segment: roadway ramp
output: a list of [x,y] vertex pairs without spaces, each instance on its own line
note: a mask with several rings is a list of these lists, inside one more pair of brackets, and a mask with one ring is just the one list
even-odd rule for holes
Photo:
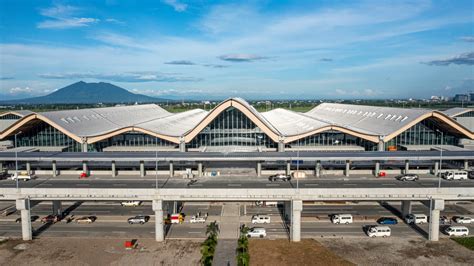
[[236,258],[235,260],[237,245],[237,240],[239,236],[239,230],[240,224],[239,220],[240,212],[240,203],[224,203],[222,211],[221,223],[220,221],[219,226],[220,231],[219,235],[218,242],[213,262],[213,265],[222,266],[231,266],[236,265]]

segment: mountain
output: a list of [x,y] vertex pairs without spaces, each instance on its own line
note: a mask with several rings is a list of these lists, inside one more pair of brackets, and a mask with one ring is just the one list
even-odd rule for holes
[[81,81],[79,81],[58,90],[50,94],[44,96],[22,99],[1,101],[4,103],[19,104],[70,104],[74,103],[77,104],[82,103],[86,104],[101,103],[133,103],[138,102],[138,103],[161,102],[167,101],[167,99],[157,98],[152,97],[140,94],[136,94],[132,93],[127,90],[109,83],[102,82],[96,83],[88,83]]

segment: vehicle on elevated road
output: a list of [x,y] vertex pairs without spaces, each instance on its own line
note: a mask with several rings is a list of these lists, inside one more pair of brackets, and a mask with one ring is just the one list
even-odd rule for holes
[[419,179],[418,175],[414,174],[403,174],[405,175],[400,175],[396,177],[397,180],[402,181],[415,181]]
[[89,224],[94,222],[97,218],[98,217],[93,216],[85,216],[87,217],[82,217],[75,220],[77,224],[78,223],[84,223]]
[[286,182],[290,180],[291,180],[291,176],[290,175],[282,174],[276,174],[274,175],[273,175],[269,177],[269,181],[273,182],[276,181],[282,181]]

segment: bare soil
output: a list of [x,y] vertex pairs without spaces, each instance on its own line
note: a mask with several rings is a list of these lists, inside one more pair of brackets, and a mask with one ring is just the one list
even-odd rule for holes
[[[182,240],[168,240],[162,243],[158,243],[151,239],[138,240],[136,249],[128,250],[124,248],[124,243],[126,239],[109,239],[103,238],[97,239],[69,238],[65,239],[57,238],[43,238],[28,242],[18,240],[10,240],[4,243],[0,244],[0,265],[66,265],[64,264],[73,265],[199,265],[200,255],[199,251],[200,241]],[[26,243],[28,249],[24,250],[15,250],[14,247],[22,243]]]
[[425,240],[415,239],[394,238],[380,239],[366,239],[354,238],[340,239],[318,239],[319,242],[337,255],[349,261],[359,265],[457,265],[473,265],[474,259],[474,251],[468,249],[449,239],[442,239],[438,242],[430,242]]
[[324,246],[314,240],[306,239],[297,243],[282,239],[274,240],[251,240],[249,241],[250,263],[251,266],[268,265],[274,266],[283,265],[296,265],[300,266],[307,265],[329,265],[333,266],[344,265],[354,265],[354,264],[337,255]]

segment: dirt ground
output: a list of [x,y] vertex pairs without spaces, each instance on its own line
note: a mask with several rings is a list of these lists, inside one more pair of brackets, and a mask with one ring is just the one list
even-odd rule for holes
[[[0,265],[69,265],[199,265],[200,254],[199,251],[200,242],[188,240],[168,240],[163,243],[158,243],[151,239],[139,240],[137,248],[132,250],[125,250],[124,245],[125,239],[95,239],[71,238],[64,239],[58,238],[41,238],[30,242],[26,242],[19,240],[10,240],[4,243],[0,244]],[[14,247],[22,243],[26,243],[28,249],[24,250],[15,250]]]
[[386,239],[362,239],[358,238],[344,239],[330,239],[317,239],[321,244],[329,249],[339,256],[349,261],[359,265],[473,265],[474,259],[474,252],[448,239],[442,239],[438,242],[433,242],[417,239],[390,238]]
[[265,265],[277,266],[280,265],[329,265],[333,266],[344,265],[353,265],[353,264],[335,254],[325,247],[316,241],[307,239],[297,243],[291,242],[282,239],[274,240],[251,240],[249,241],[250,261],[250,265],[254,266]]

